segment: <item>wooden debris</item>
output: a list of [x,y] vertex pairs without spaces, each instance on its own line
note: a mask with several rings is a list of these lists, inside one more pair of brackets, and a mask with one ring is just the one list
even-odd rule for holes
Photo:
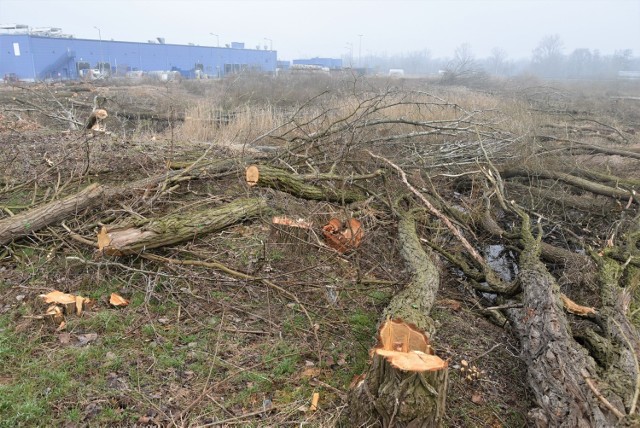
[[51,304],[48,308],[45,314],[45,318],[51,320],[51,322],[57,325],[61,325],[64,321],[64,316],[63,311],[57,304]]
[[121,296],[113,292],[110,296],[110,303],[112,306],[119,307],[124,307],[129,305],[129,301]]
[[318,392],[314,392],[312,396],[311,404],[309,408],[310,411],[317,411],[318,407],[319,398],[319,394]]
[[[348,203],[360,200],[365,199],[364,194],[359,191],[348,188],[342,189],[325,185],[318,185],[307,183],[307,177],[299,175],[293,174],[287,171],[263,165],[251,165],[245,169],[245,179],[248,186],[253,187],[266,187],[282,191],[303,199]],[[345,176],[344,181],[349,180]]]
[[171,245],[193,239],[197,236],[213,232],[250,218],[257,217],[267,209],[266,199],[258,198],[241,198],[234,201],[214,208],[192,212],[181,212],[158,218],[148,219],[138,222],[134,225],[116,225],[102,228],[97,236],[97,247],[103,254],[116,256],[141,253],[145,250]]
[[589,317],[596,315],[596,308],[583,306],[576,303],[563,293],[561,293],[560,297],[567,312],[580,316]]
[[[50,308],[54,306],[59,308],[63,314],[69,315],[74,314],[80,315],[82,313],[84,302],[90,300],[83,297],[65,293],[56,290],[40,296],[46,304],[51,304]],[[49,308],[47,311],[47,315],[49,315]]]
[[313,227],[313,223],[305,220],[301,218],[295,219],[290,218],[285,216],[274,216],[272,219],[272,224],[292,227],[304,229],[310,229]]
[[103,186],[94,183],[77,193],[36,207],[13,216],[0,220],[0,245],[5,245],[13,240],[30,234],[75,214],[100,202],[105,190]]
[[344,224],[337,218],[332,218],[327,225],[323,226],[323,234],[327,245],[334,249],[341,254],[344,254],[353,250],[359,247],[364,236],[364,231],[360,222],[353,218],[348,219]]

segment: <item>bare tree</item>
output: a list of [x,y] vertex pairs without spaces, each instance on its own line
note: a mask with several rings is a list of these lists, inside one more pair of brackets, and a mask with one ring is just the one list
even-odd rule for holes
[[488,59],[488,63],[490,68],[490,72],[496,75],[503,75],[506,70],[506,64],[507,52],[503,49],[498,47],[494,47],[491,52],[491,55]]
[[475,58],[470,44],[464,43],[456,48],[454,54],[454,58],[447,64],[443,78],[443,81],[449,83],[453,83],[457,81],[465,80],[482,75],[482,71]]
[[559,35],[548,35],[544,37],[533,51],[533,56],[532,60],[534,70],[544,77],[560,77],[562,69],[563,55],[563,43]]

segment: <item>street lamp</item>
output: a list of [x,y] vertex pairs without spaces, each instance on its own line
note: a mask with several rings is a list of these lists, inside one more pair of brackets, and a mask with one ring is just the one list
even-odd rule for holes
[[270,42],[270,51],[274,50],[273,49],[273,43],[272,39],[266,38],[266,37],[263,39]]
[[100,59],[100,65],[98,68],[100,72],[101,73],[102,73],[103,63],[103,55],[102,44],[101,31],[99,27],[95,26],[93,27],[98,30],[99,38]]
[[218,34],[210,33],[210,35],[215,36],[217,39],[217,47],[219,47],[220,46],[219,41],[219,36]]
[[352,69],[353,65],[353,43],[349,42],[346,42],[346,46],[349,50],[349,65]]
[[361,52],[362,44],[362,40],[363,34],[359,34],[359,52],[358,63],[359,67],[362,67]]

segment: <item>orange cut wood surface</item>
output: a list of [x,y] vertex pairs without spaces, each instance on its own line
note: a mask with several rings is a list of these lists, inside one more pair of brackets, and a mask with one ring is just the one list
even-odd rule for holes
[[76,303],[76,296],[58,291],[57,290],[40,296],[44,301],[45,303],[49,303],[65,305],[67,304]]
[[448,366],[447,362],[435,355],[431,355],[418,351],[400,352],[402,351],[392,351],[381,349],[376,349],[375,354],[385,357],[385,358],[393,367],[403,371],[419,372],[443,370]]
[[571,313],[581,316],[588,316],[597,314],[595,308],[580,305],[571,300],[569,297],[562,293],[560,296],[566,310]]
[[129,301],[121,296],[113,292],[110,296],[110,303],[112,306],[119,307],[123,307],[129,305]]
[[313,223],[305,220],[301,218],[293,219],[289,217],[283,216],[274,216],[272,219],[272,224],[277,225],[287,226],[305,229],[309,229],[313,227]]
[[245,172],[246,176],[246,181],[249,186],[254,186],[258,183],[259,177],[259,170],[257,166],[255,165],[249,165],[251,166],[247,167]]
[[323,235],[328,246],[334,249],[342,255],[359,247],[364,236],[364,231],[360,222],[353,218],[348,219],[344,225],[338,218],[332,218],[323,228]]
[[448,364],[447,362],[434,354],[426,334],[418,329],[414,325],[398,320],[387,320],[381,326],[378,333],[378,345],[371,351],[372,355],[379,355],[385,358],[393,367],[403,371],[418,372],[441,370],[447,368]]

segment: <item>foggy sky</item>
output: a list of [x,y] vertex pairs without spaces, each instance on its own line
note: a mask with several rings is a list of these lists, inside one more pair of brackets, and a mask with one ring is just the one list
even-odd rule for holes
[[370,54],[389,55],[429,50],[432,57],[452,57],[456,47],[468,42],[476,57],[488,57],[495,46],[504,49],[510,59],[529,58],[532,51],[544,36],[558,34],[564,44],[564,53],[568,54],[577,48],[599,49],[601,54],[612,54],[615,50],[632,49],[635,56],[640,56],[640,0],[425,0],[401,1],[347,0],[333,1],[290,0],[286,1],[166,0],[0,0],[0,23],[26,24],[32,27],[61,27],[64,32],[79,38],[99,39],[98,27],[103,40],[141,41],[164,37],[168,43],[216,46],[217,38],[209,33],[218,34],[221,47],[233,41],[244,42],[247,48],[270,46],[277,50],[279,59],[307,58],[316,56],[339,57],[347,54],[352,46],[354,59]]

